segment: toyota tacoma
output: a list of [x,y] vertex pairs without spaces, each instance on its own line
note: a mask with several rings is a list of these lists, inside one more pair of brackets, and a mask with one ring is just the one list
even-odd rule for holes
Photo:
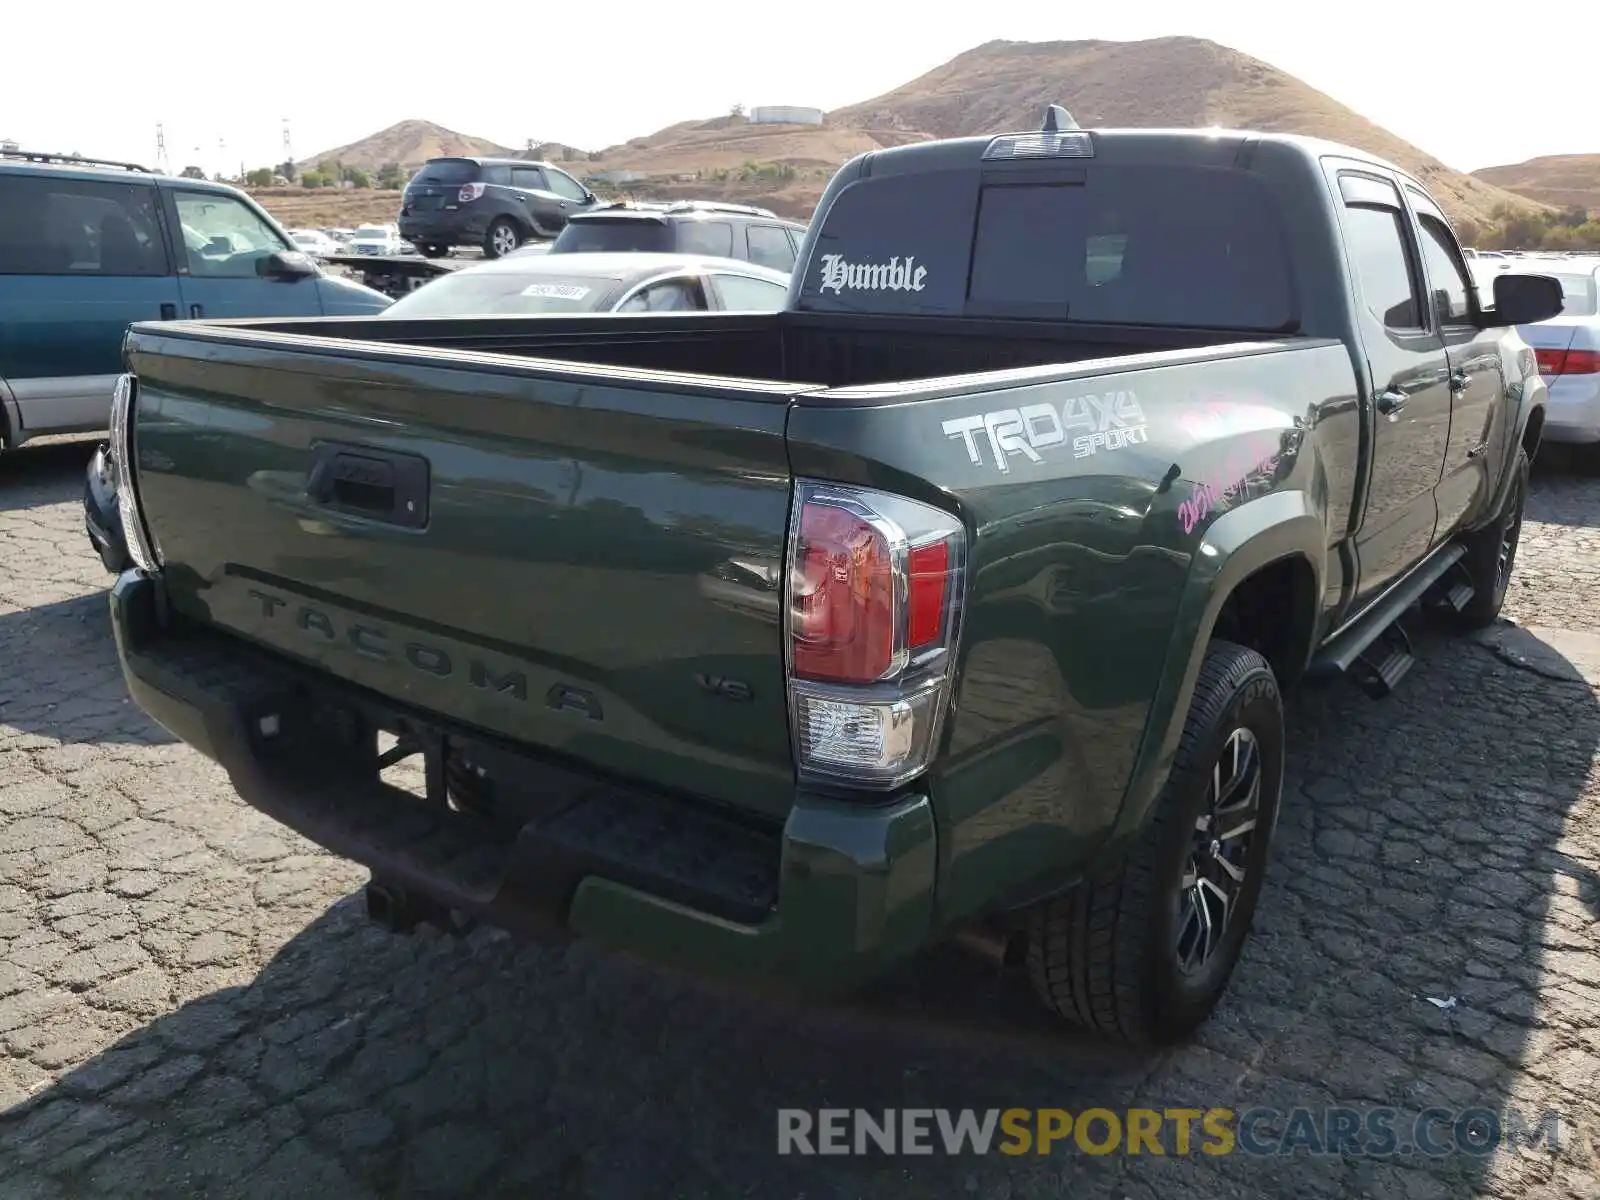
[[[1479,297],[1446,216],[1413,175],[1347,146],[1254,132],[1083,130],[1054,105],[1039,130],[874,150],[841,167],[820,201],[780,313],[142,322],[129,331],[113,422],[119,501],[135,562],[111,590],[117,644],[132,697],[160,724],[224,766],[243,800],[373,873],[368,905],[394,927],[486,921],[518,932],[575,935],[681,967],[827,994],[858,985],[941,940],[985,946],[1027,970],[1048,1007],[1104,1035],[1138,1044],[1180,1039],[1212,1011],[1242,951],[1267,866],[1286,764],[1282,693],[1306,678],[1347,675],[1381,696],[1412,663],[1402,616],[1425,608],[1465,629],[1493,622],[1507,592],[1547,390],[1515,327],[1557,314],[1561,291],[1550,278],[1504,273]],[[406,788],[385,772],[419,755],[421,782]]]

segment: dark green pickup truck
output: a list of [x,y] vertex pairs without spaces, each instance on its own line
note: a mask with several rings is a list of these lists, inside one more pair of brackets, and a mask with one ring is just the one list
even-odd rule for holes
[[[1349,673],[1381,694],[1411,662],[1398,616],[1422,605],[1465,627],[1493,621],[1505,593],[1547,392],[1514,326],[1560,311],[1554,280],[1501,274],[1486,311],[1443,214],[1413,177],[1352,149],[1272,134],[1080,130],[1055,108],[1040,132],[919,144],[863,155],[839,170],[812,221],[785,312],[760,314],[145,323],[130,330],[113,427],[122,511],[136,562],[111,593],[118,644],[132,696],[167,729],[224,765],[243,800],[373,871],[369,908],[392,927],[485,920],[517,931],[574,933],[675,965],[823,993],[856,985],[934,942],[953,938],[1026,964],[1048,1005],[1104,1034],[1140,1043],[1182,1037],[1216,1004],[1244,943],[1268,858],[1285,766],[1280,692],[1308,675]],[[380,773],[416,753],[426,787],[387,784]]]

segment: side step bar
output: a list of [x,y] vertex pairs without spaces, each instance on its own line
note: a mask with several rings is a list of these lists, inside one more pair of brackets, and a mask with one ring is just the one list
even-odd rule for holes
[[[1375,699],[1389,694],[1414,663],[1410,641],[1399,620],[1456,566],[1465,555],[1465,547],[1457,543],[1442,549],[1382,597],[1370,609],[1334,637],[1314,659],[1307,673],[1314,678],[1349,674]],[[1448,588],[1442,596],[1442,601],[1458,611],[1473,597],[1472,585],[1461,580]]]

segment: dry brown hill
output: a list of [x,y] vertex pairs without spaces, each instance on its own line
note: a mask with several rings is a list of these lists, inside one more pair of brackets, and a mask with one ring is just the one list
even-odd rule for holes
[[1539,156],[1521,163],[1484,168],[1472,173],[1477,179],[1544,203],[1560,207],[1581,207],[1592,213],[1600,212],[1600,154]]
[[424,120],[407,119],[360,140],[301,159],[297,165],[302,169],[312,169],[323,161],[337,161],[375,173],[388,163],[398,163],[407,168],[419,167],[427,158],[458,155],[513,156],[515,152],[485,139],[468,136]]
[[[823,128],[757,126],[732,118],[679,124],[602,152],[599,166],[655,174],[735,168],[746,162],[836,167],[855,152],[904,141],[1034,128],[1049,103],[1062,103],[1086,127],[1226,127],[1300,133],[1346,143],[1389,159],[1419,176],[1454,216],[1481,220],[1499,203],[1528,209],[1530,202],[1449,167],[1317,90],[1257,59],[1201,38],[1174,37],[1132,42],[1087,41],[1038,43],[990,41],[884,95],[829,113]],[[819,196],[822,179],[802,190]]]
[[[973,135],[1034,128],[1049,103],[1062,103],[1086,127],[1226,127],[1302,133],[1348,144],[1392,160],[1421,178],[1456,219],[1482,223],[1497,206],[1537,209],[1545,196],[1501,190],[1498,177],[1459,173],[1331,98],[1264,62],[1202,38],[1176,37],[1130,42],[1089,41],[1033,43],[993,40],[890,92],[828,114],[823,126],[756,125],[737,115],[683,122],[591,155],[554,142],[536,148],[532,156],[562,161],[580,175],[611,171],[638,172],[649,179],[625,185],[632,194],[668,199],[695,196],[765,204],[788,216],[808,218],[832,171],[856,153],[933,137]],[[514,155],[515,151],[413,119],[360,141],[304,160],[306,166],[332,157],[374,171],[390,161],[412,166],[441,153]]]

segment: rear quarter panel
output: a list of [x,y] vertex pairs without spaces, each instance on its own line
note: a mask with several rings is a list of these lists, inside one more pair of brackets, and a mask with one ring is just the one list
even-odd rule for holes
[[1244,557],[1294,513],[1293,538],[1275,542],[1312,560],[1320,590],[1329,549],[1347,530],[1361,448],[1350,354],[1338,341],[1234,347],[1012,372],[1009,386],[982,377],[920,384],[918,392],[858,387],[800,399],[788,426],[794,473],[895,490],[960,513],[972,543],[954,709],[930,783],[940,830],[942,921],[959,921],[1009,891],[1073,875],[1108,842],[1127,799],[1160,784],[1187,707],[1220,565],[1207,537],[1227,519],[1226,554]]

